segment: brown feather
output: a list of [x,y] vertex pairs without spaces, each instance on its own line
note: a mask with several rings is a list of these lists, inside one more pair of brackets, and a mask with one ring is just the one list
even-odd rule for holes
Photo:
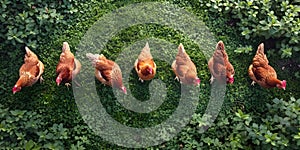
[[183,46],[180,42],[180,44],[178,48],[178,53],[175,59],[172,64],[172,70],[173,70],[175,74],[183,84],[194,84],[195,80],[198,80],[196,67],[194,63],[193,63],[188,55],[185,51]]
[[58,63],[56,68],[56,72],[57,76],[61,78],[62,80],[62,82],[68,83],[72,81],[72,79],[74,79],[76,75],[80,72],[81,66],[80,62],[77,59],[75,64],[75,59],[74,55],[70,50],[69,44],[66,42],[64,42],[63,45],[62,52],[60,56],[60,59]]
[[258,47],[256,54],[253,59],[252,64],[249,66],[248,71],[249,76],[253,81],[257,83],[261,86],[265,88],[272,88],[282,84],[282,81],[279,80],[278,81],[276,72],[273,67],[272,67],[268,64],[269,62],[265,54],[264,53],[264,45],[262,42]]
[[149,46],[148,41],[145,46],[142,50],[138,57],[139,61],[145,61],[143,60],[153,59],[152,55],[151,55]]
[[229,60],[228,55],[226,52],[224,44],[222,41],[219,41],[216,46],[216,48],[213,55],[210,59],[208,63],[209,70],[213,77],[217,79],[217,81],[221,82],[226,80],[228,84],[229,83],[231,83],[228,81],[232,80],[235,73],[234,71],[234,67],[232,65]]
[[[18,88],[21,89],[22,87],[31,86],[37,82],[40,78],[42,78],[41,76],[44,71],[44,65],[38,58],[35,53],[34,53],[27,47],[25,47],[26,52],[24,60],[24,64],[20,67],[19,72],[19,76],[20,76],[14,87],[14,88]],[[17,92],[16,90],[15,92]]]
[[[144,48],[143,48],[134,65],[136,71],[139,77],[142,81],[145,80],[149,80],[153,79],[156,73],[156,65],[150,52],[150,48],[149,47],[148,42],[147,42]],[[149,73],[148,69],[152,69],[152,73]]]
[[117,65],[114,61],[107,59],[102,53],[101,55],[88,53],[86,55],[90,60],[95,68],[95,75],[98,80],[102,83],[106,85],[112,86],[112,87],[121,89],[124,88],[122,80],[122,73],[120,68],[118,64]]

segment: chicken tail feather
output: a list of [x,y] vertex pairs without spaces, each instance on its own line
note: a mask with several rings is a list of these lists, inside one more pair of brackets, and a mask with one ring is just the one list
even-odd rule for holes
[[225,47],[223,41],[219,41],[216,46],[216,50],[218,50],[225,51]]
[[89,60],[91,61],[93,66],[95,66],[99,57],[99,54],[97,54],[87,53],[86,55]]
[[63,50],[63,52],[68,51],[70,51],[70,48],[68,43],[67,42],[63,42],[62,52]]
[[138,55],[138,59],[142,61],[146,59],[152,59],[152,55],[151,55],[149,46],[148,41],[145,46],[142,50],[139,56]]
[[26,45],[25,49],[28,56],[29,55],[31,51]]
[[257,51],[257,53],[259,53],[263,55],[264,55],[264,45],[265,44],[261,43],[258,48]]
[[146,42],[145,48],[146,50],[150,50],[148,42]]
[[179,52],[179,54],[184,54],[185,52],[185,51],[184,47],[182,43],[181,42],[178,48]]

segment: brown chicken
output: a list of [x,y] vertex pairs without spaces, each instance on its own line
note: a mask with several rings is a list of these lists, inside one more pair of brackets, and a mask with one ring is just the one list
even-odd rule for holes
[[[208,62],[208,67],[212,76],[211,77],[210,82],[211,84],[214,80],[215,79],[220,83],[225,83],[226,80],[227,85],[228,84],[232,84],[234,81],[234,73],[235,75],[234,69],[232,65],[229,61],[227,53],[226,54],[224,43],[221,41],[219,41],[216,46],[215,52]],[[222,82],[223,80],[224,82]]]
[[145,46],[142,50],[138,58],[135,62],[134,66],[137,73],[139,77],[139,79],[142,83],[145,80],[149,80],[153,79],[156,73],[156,65],[150,52],[150,47],[149,49],[148,41]]
[[41,76],[44,71],[44,65],[32,51],[27,47],[25,47],[26,52],[24,60],[24,63],[19,70],[19,76],[20,76],[17,82],[14,86],[12,90],[13,94],[20,91],[22,87],[31,86],[37,82],[40,78],[40,82],[44,81],[43,80],[42,76]]
[[281,81],[277,79],[277,75],[275,70],[268,64],[269,62],[265,54],[264,53],[264,45],[262,42],[258,47],[256,54],[253,59],[252,64],[249,66],[248,71],[250,78],[254,81],[250,84],[253,85],[256,83],[265,88],[271,88],[276,87],[280,89],[284,89],[285,91],[286,85],[286,80],[283,80]]
[[188,55],[185,51],[183,46],[180,42],[180,44],[178,48],[178,53],[175,59],[172,64],[172,69],[174,72],[176,76],[176,80],[181,81],[179,82],[188,85],[192,85],[190,84],[196,85],[196,86],[200,84],[200,80],[197,76],[197,72],[195,64],[193,63]]
[[[69,44],[67,42],[63,42],[62,52],[60,56],[60,59],[57,65],[56,70],[57,77],[56,80],[57,85],[60,85],[62,81],[63,82],[64,82],[67,87],[70,86],[70,83],[76,76],[80,71],[81,67],[81,63],[75,58],[74,57],[73,53],[70,50]],[[75,80],[73,81],[78,85],[79,85]]]
[[111,87],[120,89],[123,93],[127,94],[127,91],[124,85],[123,84],[122,77],[122,73],[120,68],[118,64],[117,65],[114,61],[107,59],[102,53],[101,55],[88,53],[86,55],[90,60],[95,68],[95,75],[98,80],[104,84],[107,85],[111,86]]

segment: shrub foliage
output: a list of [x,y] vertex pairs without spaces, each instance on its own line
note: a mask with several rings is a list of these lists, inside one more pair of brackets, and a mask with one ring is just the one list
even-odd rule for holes
[[238,1],[234,0],[211,0],[209,1],[200,1],[201,4],[205,9],[208,13],[217,14],[222,18],[223,17],[228,20],[228,24],[236,26],[242,35],[247,39],[253,40],[253,39],[266,42],[273,48],[279,49],[282,57],[291,57],[293,53],[300,51],[300,8],[300,2],[292,0],[249,0],[242,0]]
[[[300,101],[299,80],[295,80],[292,73],[278,71],[278,76],[287,78],[288,84],[286,91],[279,91],[275,89],[266,90],[256,86],[251,88],[246,69],[253,58],[248,56],[253,52],[251,45],[252,40],[241,40],[235,30],[236,25],[239,33],[250,39],[275,39],[279,41],[283,56],[289,56],[293,52],[298,51],[297,47],[299,36],[299,10],[295,1],[243,1],[239,3],[230,0],[206,1],[191,1],[175,0],[167,3],[177,4],[198,15],[200,19],[210,15],[210,19],[206,22],[210,29],[215,33],[217,38],[224,41],[229,57],[236,70],[235,83],[228,86],[222,110],[213,124],[204,134],[199,132],[207,127],[210,116],[202,117],[210,95],[209,74],[205,58],[196,45],[185,35],[166,26],[151,24],[134,26],[122,31],[110,40],[102,52],[110,58],[116,58],[123,47],[144,38],[155,37],[174,43],[186,43],[185,48],[195,62],[201,81],[199,106],[190,123],[173,139],[160,145],[148,148],[153,149],[163,148],[174,149],[184,148],[189,149],[202,147],[204,149],[252,149],[256,148],[271,149],[292,149],[300,146]],[[1,1],[0,30],[1,50],[0,79],[1,83],[0,88],[0,147],[4,149],[98,149],[109,147],[113,149],[125,149],[104,140],[93,132],[82,119],[75,102],[72,91],[63,86],[55,86],[55,68],[58,61],[63,40],[70,44],[71,51],[75,52],[80,39],[92,24],[104,14],[118,8],[131,3],[149,1],[145,0],[122,1],[116,0],[96,1],[97,0],[86,1],[81,0],[37,1],[28,0],[22,1],[12,1],[5,0]],[[174,76],[168,64],[157,60],[158,68],[157,78],[161,79],[168,84],[168,100],[164,102],[164,106],[150,116],[138,114],[127,111],[117,103],[110,88],[97,83],[98,94],[102,99],[103,104],[114,119],[126,125],[130,125],[134,127],[157,125],[176,109],[180,95],[173,88],[180,85],[173,80]],[[25,45],[30,47],[45,64],[44,83],[23,88],[21,92],[13,95],[11,89],[18,77],[18,70],[23,62],[24,52],[20,51]],[[139,85],[138,88],[132,88],[132,93],[142,97],[149,97],[148,91],[138,91],[145,85]],[[134,86],[140,84],[136,80],[137,76],[133,73],[130,84]],[[232,20],[233,26],[223,26],[230,21]],[[269,57],[270,62],[275,62],[276,58]],[[198,11],[202,8],[207,11]],[[275,64],[275,70],[279,70]]]

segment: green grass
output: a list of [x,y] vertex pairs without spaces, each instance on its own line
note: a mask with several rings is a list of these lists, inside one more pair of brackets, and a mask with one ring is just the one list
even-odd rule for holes
[[[219,142],[226,143],[227,141],[234,141],[232,136],[229,140],[232,130],[231,125],[225,121],[229,118],[229,122],[234,122],[229,117],[240,109],[244,112],[251,115],[256,123],[261,123],[261,118],[265,118],[268,111],[267,103],[271,103],[274,98],[288,100],[292,97],[300,98],[299,79],[295,78],[295,68],[288,68],[282,71],[282,61],[288,64],[289,60],[278,60],[279,56],[275,54],[268,55],[270,63],[277,71],[279,78],[287,80],[287,88],[285,91],[277,89],[263,89],[257,85],[250,86],[251,81],[248,76],[247,71],[248,67],[251,62],[253,55],[243,54],[238,54],[234,52],[237,48],[251,45],[255,52],[259,41],[248,41],[242,38],[240,34],[235,31],[233,27],[226,24],[226,20],[213,15],[207,14],[203,11],[195,7],[197,2],[188,2],[179,0],[170,2],[179,5],[203,20],[209,28],[214,34],[216,41],[223,40],[228,54],[232,63],[235,68],[235,83],[232,85],[227,85],[225,99],[220,113],[214,125],[204,134],[197,133],[199,123],[193,123],[202,119],[194,117],[204,113],[209,101],[211,90],[211,85],[209,84],[210,74],[207,67],[207,62],[205,55],[193,41],[181,31],[175,30],[167,26],[155,24],[144,24],[132,26],[120,31],[108,41],[102,52],[106,56],[111,59],[116,59],[121,52],[128,46],[138,41],[149,38],[161,39],[176,45],[182,43],[197,67],[198,75],[202,81],[199,90],[199,99],[196,113],[190,123],[175,137],[171,140],[152,148],[160,148],[177,149],[182,146],[189,148],[202,145],[204,147],[209,146],[209,137],[220,141],[212,141],[217,147]],[[135,1],[110,1],[106,3],[94,1],[95,6],[89,6],[90,8],[78,14],[79,18],[72,18],[73,26],[65,27],[62,34],[54,35],[46,39],[41,39],[40,44],[33,50],[44,63],[45,69],[43,76],[45,80],[44,84],[37,83],[31,87],[23,88],[21,92],[13,95],[11,89],[18,78],[18,71],[23,62],[24,52],[23,48],[18,48],[6,45],[0,47],[11,48],[15,51],[8,49],[2,49],[0,57],[2,61],[0,65],[1,87],[0,85],[1,104],[10,110],[24,110],[42,115],[39,123],[45,123],[38,129],[42,131],[49,128],[56,124],[62,123],[64,128],[68,129],[68,133],[69,139],[62,141],[66,149],[79,143],[87,149],[91,149],[109,147],[113,149],[122,149],[122,147],[114,145],[95,135],[83,120],[78,110],[72,89],[68,89],[64,86],[56,86],[55,81],[55,68],[58,61],[61,50],[62,42],[67,41],[70,45],[72,51],[75,52],[79,49],[78,44],[85,33],[96,21],[104,15],[118,8],[134,3]],[[112,89],[96,81],[96,90],[102,104],[108,113],[116,120],[122,124],[132,127],[150,127],[159,124],[168,118],[178,106],[180,94],[180,87],[179,83],[173,80],[175,76],[167,62],[155,58],[158,68],[155,79],[161,79],[166,85],[167,93],[166,98],[160,107],[156,110],[148,114],[140,114],[126,109],[117,101]],[[148,85],[151,84],[151,80],[143,84],[137,81],[137,75],[133,69],[129,76],[128,90],[130,90],[132,95],[142,102],[150,98]],[[84,67],[91,69],[91,63],[83,63]],[[5,140],[6,146],[16,141]],[[50,138],[47,143],[56,143],[57,141]],[[151,50],[160,46],[150,45]],[[29,141],[31,136],[29,136],[23,140]],[[34,141],[38,143],[43,146],[43,142]],[[77,56],[84,60],[84,56]],[[137,54],[132,54],[133,59]],[[35,137],[31,139],[39,139],[39,137]],[[84,83],[89,81],[81,80]],[[228,148],[231,145],[224,145]],[[22,143],[18,146],[22,147]]]

